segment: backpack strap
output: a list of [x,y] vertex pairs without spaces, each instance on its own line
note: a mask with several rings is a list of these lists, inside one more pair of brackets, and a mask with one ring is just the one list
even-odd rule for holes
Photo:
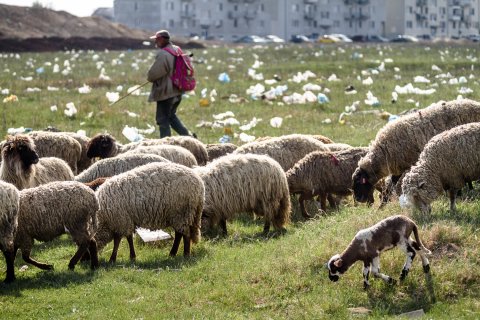
[[175,50],[169,47],[166,47],[162,48],[162,49],[170,53],[171,54],[176,57],[179,56],[183,55],[183,53],[181,49],[179,48],[181,47],[177,47],[177,50]]

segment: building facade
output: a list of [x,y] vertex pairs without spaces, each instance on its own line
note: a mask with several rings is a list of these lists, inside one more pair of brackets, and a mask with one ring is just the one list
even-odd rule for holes
[[231,41],[249,34],[263,35],[274,34],[286,39],[296,34],[317,34],[342,33],[350,36],[359,35],[379,35],[387,37],[393,37],[399,34],[405,34],[417,36],[424,35],[435,37],[459,37],[479,34],[479,16],[480,0],[114,0],[114,11],[115,21],[132,27],[154,31],[166,28],[176,35],[185,36],[198,35]]

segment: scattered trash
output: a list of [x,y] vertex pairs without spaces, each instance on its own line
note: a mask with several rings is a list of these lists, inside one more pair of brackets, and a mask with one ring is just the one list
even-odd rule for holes
[[219,139],[219,143],[229,143],[231,141],[231,137],[229,135],[225,135],[223,136]]
[[15,95],[9,95],[9,96],[3,99],[3,103],[16,102],[18,102],[18,97]]
[[283,120],[281,117],[275,117],[271,119],[270,120],[270,125],[274,128],[280,128],[282,124]]
[[329,98],[323,93],[318,93],[317,97],[317,101],[321,104],[327,103],[329,102]]
[[222,73],[218,76],[218,80],[223,83],[228,83],[230,82],[230,78],[228,74],[226,73]]
[[122,130],[122,134],[131,142],[137,142],[143,140],[144,138],[140,133],[139,135],[138,129],[133,127],[129,127],[128,125],[125,125],[124,129]]
[[167,233],[162,230],[154,230],[154,231],[144,228],[136,227],[136,232],[144,242],[149,242],[165,240],[171,239],[172,237]]
[[73,117],[77,114],[77,110],[73,102],[70,102],[66,104],[66,109],[64,110],[64,114],[68,117]]

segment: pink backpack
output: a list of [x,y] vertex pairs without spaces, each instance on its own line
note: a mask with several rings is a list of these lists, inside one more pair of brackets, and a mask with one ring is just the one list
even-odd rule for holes
[[171,77],[174,86],[183,91],[190,91],[194,89],[196,85],[196,81],[194,77],[194,69],[189,55],[183,53],[179,46],[176,51],[165,46],[164,50],[175,56],[174,71]]

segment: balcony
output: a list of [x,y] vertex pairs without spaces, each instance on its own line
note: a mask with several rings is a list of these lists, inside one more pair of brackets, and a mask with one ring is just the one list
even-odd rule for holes
[[333,26],[333,21],[330,19],[321,19],[318,23],[319,27],[323,29],[327,29]]
[[450,6],[457,6],[466,7],[471,5],[472,4],[471,0],[451,0]]
[[429,17],[425,14],[416,13],[416,20],[423,21],[427,20],[428,18]]
[[229,11],[227,14],[228,19],[237,19],[241,17],[242,16],[241,12],[237,11]]
[[366,13],[348,13],[344,15],[344,19],[349,21],[352,20],[366,20],[370,19],[370,15]]
[[315,20],[316,16],[315,12],[311,11],[308,11],[304,13],[304,19],[307,20]]
[[195,18],[195,12],[187,10],[181,10],[180,15],[180,17],[186,19],[190,19]]
[[246,10],[244,13],[244,18],[248,20],[252,20],[256,18],[257,16],[257,11],[253,10]]

